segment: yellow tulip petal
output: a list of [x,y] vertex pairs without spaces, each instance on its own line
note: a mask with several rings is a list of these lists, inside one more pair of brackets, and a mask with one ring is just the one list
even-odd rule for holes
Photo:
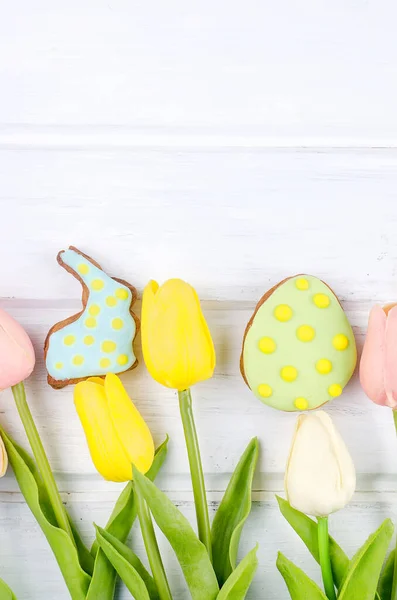
[[146,473],[152,465],[154,457],[154,443],[150,430],[137,409],[129,397],[120,379],[115,374],[107,374],[105,380],[105,389],[109,410],[114,428],[122,445],[130,460],[142,473]]
[[96,376],[88,377],[86,381],[98,384],[104,386],[104,378]]
[[77,384],[74,390],[74,402],[85,433],[91,456],[94,464],[99,473],[107,480],[120,482],[132,479],[132,469],[131,462],[120,441],[113,424],[105,392],[104,385],[91,381],[85,381]]
[[172,279],[167,281],[160,287],[153,281],[149,282],[144,291],[142,307],[142,345],[145,362],[148,369],[153,378],[165,386],[180,390],[190,387],[196,383],[211,377],[215,366],[215,352],[209,329],[201,310],[200,301],[194,288],[187,283],[179,279]]

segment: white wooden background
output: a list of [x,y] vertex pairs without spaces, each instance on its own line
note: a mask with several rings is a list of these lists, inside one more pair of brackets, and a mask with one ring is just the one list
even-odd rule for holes
[[[325,279],[338,294],[350,318],[361,349],[370,305],[397,299],[397,48],[395,34],[397,11],[393,0],[271,1],[184,0],[15,0],[0,3],[0,304],[26,327],[37,349],[37,368],[28,385],[29,401],[67,503],[87,540],[92,536],[92,522],[105,523],[119,488],[103,481],[94,471],[72,401],[72,389],[55,392],[47,386],[42,357],[42,343],[49,327],[79,308],[80,286],[55,263],[56,252],[72,243],[98,260],[109,273],[127,279],[141,291],[149,278],[184,277],[197,287],[215,340],[218,362],[215,378],[194,389],[195,408],[211,504],[214,509],[242,450],[253,434],[260,438],[261,458],[255,485],[255,505],[243,537],[242,552],[260,542],[260,567],[249,599],[284,600],[288,595],[274,564],[278,548],[318,579],[318,570],[304,548],[278,514],[273,492],[281,492],[284,466],[296,416],[268,409],[252,396],[239,375],[239,354],[243,331],[257,301],[268,288],[286,276],[302,271]],[[327,406],[349,446],[358,470],[358,491],[350,506],[332,518],[331,530],[351,555],[385,516],[397,516],[397,447],[390,411],[372,405],[360,390],[356,376],[341,398]],[[11,472],[0,483],[0,574],[12,586],[19,600],[65,600],[69,597],[47,544],[20,495]],[[169,459],[158,483],[194,522],[188,470],[175,394],[151,381],[142,364],[123,379],[159,443],[167,432],[171,435]],[[20,442],[25,440],[9,391],[1,394],[1,422]],[[177,600],[187,599],[180,572],[166,543],[161,543]],[[132,545],[142,552],[139,530],[133,529]]]

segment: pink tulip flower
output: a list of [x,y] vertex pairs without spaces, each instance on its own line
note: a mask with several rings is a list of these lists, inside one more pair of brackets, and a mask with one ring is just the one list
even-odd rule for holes
[[5,389],[19,383],[28,377],[33,370],[35,363],[35,356],[33,347],[30,338],[22,327],[9,315],[0,308],[0,389]]
[[370,313],[367,333],[360,364],[360,381],[363,389],[369,398],[377,404],[397,409],[397,305],[393,304],[383,308],[378,305],[373,307]]

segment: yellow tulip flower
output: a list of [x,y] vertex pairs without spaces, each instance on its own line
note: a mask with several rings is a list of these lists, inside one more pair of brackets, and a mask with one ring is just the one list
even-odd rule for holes
[[199,299],[194,288],[187,283],[179,279],[170,279],[160,286],[154,281],[150,281],[143,293],[141,330],[143,354],[146,365],[152,377],[164,386],[182,391],[203,380],[210,378],[213,374],[215,363],[215,351],[209,329],[202,313]]
[[92,377],[76,385],[74,392],[74,402],[85,433],[91,456],[95,466],[99,473],[107,480],[118,482],[132,480],[132,463],[140,471],[145,474],[152,465],[154,457],[154,442],[150,431],[147,425],[129,397],[119,378],[113,374],[107,374],[104,380],[98,377]]

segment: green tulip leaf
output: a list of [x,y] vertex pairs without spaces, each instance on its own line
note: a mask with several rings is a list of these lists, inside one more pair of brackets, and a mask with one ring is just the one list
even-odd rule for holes
[[338,598],[340,600],[373,600],[376,592],[378,582],[382,567],[393,532],[394,528],[390,519],[386,519],[376,532],[371,535],[351,560],[349,569],[342,584]]
[[142,578],[132,564],[121,555],[107,539],[103,537],[99,529],[97,529],[97,540],[102,550],[117,572],[134,598],[137,600],[151,600],[146,586]]
[[[99,547],[97,539],[90,550],[95,557],[95,562],[94,571],[86,600],[113,600],[116,580],[116,572],[113,564]],[[122,542],[125,542],[137,515],[137,510],[132,482],[128,482],[126,486],[121,493],[116,503],[105,529],[116,539]],[[146,475],[147,478],[155,479],[166,457],[169,437],[167,436],[166,440],[157,448],[152,466]]]
[[150,600],[159,600],[159,596],[156,585],[153,578],[146,569],[140,560],[130,548],[100,527],[96,527],[97,537],[98,543],[117,572],[129,589],[128,581],[130,578],[130,570],[133,569],[132,578],[133,581],[135,577],[136,572],[143,581],[146,587]]
[[92,576],[94,569],[94,558],[82,540],[79,533],[74,524],[69,514],[67,514],[71,528],[73,536],[75,541],[81,567],[82,567],[85,572]]
[[231,574],[221,589],[216,600],[244,600],[254,577],[258,564],[257,554],[258,546],[257,546],[248,553]]
[[[105,529],[124,542],[128,534],[137,515],[135,504],[133,498],[133,491],[131,482],[129,482],[121,493],[115,505],[111,515],[106,525]],[[153,463],[146,475],[151,481],[154,481],[165,460],[167,454],[169,438],[167,435],[165,441],[156,449]],[[98,548],[98,543],[95,539],[91,549],[91,553],[95,558]],[[126,516],[130,515],[131,520],[131,524],[127,532]]]
[[[106,529],[111,532],[116,536],[124,541],[127,537],[137,514],[135,504],[133,487],[131,481],[129,481],[124,488],[117,500],[110,517],[106,525]],[[91,552],[92,556],[96,557],[99,550],[99,545],[96,538],[92,545]],[[128,529],[127,520],[129,516],[130,526]]]
[[0,580],[0,599],[3,600],[17,600],[16,596],[14,594],[7,584],[1,579]]
[[381,600],[391,600],[392,588],[394,573],[395,550],[392,550],[387,559],[380,577],[378,585],[378,593]]
[[42,495],[43,485],[35,479],[38,475],[36,469],[30,470],[32,460],[26,461],[26,453],[15,444],[0,427],[1,434],[8,454],[9,460],[20,488],[25,500],[47,539],[53,551],[70,593],[72,600],[85,600],[91,578],[81,567],[77,550],[67,533],[53,524],[50,510],[47,503],[48,497]]
[[213,600],[217,597],[219,590],[217,579],[204,544],[199,540],[188,521],[163,492],[159,490],[154,484],[134,468],[133,470],[136,486],[146,501],[155,521],[170,543],[179,561],[193,600]]
[[315,582],[314,582],[300,569],[279,552],[277,560],[277,568],[283,577],[289,591],[292,600],[327,600],[325,595]]
[[[13,443],[19,454],[31,472],[36,482],[38,488],[40,500],[40,505],[44,514],[49,522],[56,527],[58,526],[46,488],[43,483],[40,473],[32,457],[22,448],[14,442]],[[82,540],[78,531],[68,513],[67,515],[75,541],[80,563],[84,571],[91,575],[92,575],[94,565],[94,561],[87,548]]]
[[[318,541],[318,527],[317,523],[306,515],[291,507],[288,501],[276,495],[281,513],[302,540],[318,564],[320,564]],[[344,577],[349,567],[350,562],[348,557],[334,539],[330,535],[329,539],[330,557],[334,581],[337,588],[339,588]]]
[[244,524],[251,511],[251,491],[253,478],[258,458],[259,448],[257,438],[253,438],[248,445],[234,471],[214,519],[211,532],[212,540],[213,566],[220,586],[222,586],[236,566],[239,542]]

